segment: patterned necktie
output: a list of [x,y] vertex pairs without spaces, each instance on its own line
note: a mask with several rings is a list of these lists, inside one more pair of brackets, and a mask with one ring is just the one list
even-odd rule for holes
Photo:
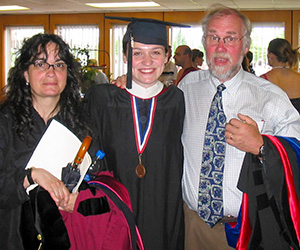
[[225,132],[226,116],[225,116],[222,104],[222,92],[226,87],[221,83],[217,88],[217,92],[214,97],[210,108],[208,120],[205,134],[203,150],[203,156],[200,176],[198,208],[199,216],[212,228],[223,216],[223,200],[222,189],[223,171],[224,165],[226,144],[225,139]]

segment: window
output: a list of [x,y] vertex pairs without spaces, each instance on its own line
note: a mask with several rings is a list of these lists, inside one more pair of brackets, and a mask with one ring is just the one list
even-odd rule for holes
[[181,45],[187,45],[192,49],[198,49],[202,51],[204,51],[204,49],[202,43],[202,36],[203,32],[202,31],[202,27],[199,25],[191,25],[191,28],[189,28],[171,27],[169,35],[172,48],[174,52],[178,46]]
[[253,54],[253,60],[252,62],[256,75],[259,76],[265,73],[271,69],[268,65],[267,58],[267,51],[268,45],[270,41],[276,38],[284,38],[284,23],[252,23],[252,32],[251,36],[252,40],[250,50]]
[[[187,45],[192,49],[198,49],[204,53],[205,54],[204,48],[202,44],[202,38],[203,34],[202,27],[201,25],[191,25],[190,24],[191,28],[186,28],[172,27],[171,26],[169,38],[170,36],[170,42],[172,47],[173,55],[174,57],[174,53],[177,47],[181,45]],[[203,69],[207,69],[207,65],[205,61],[205,55],[204,58],[203,65],[200,67]]]
[[24,39],[29,38],[34,35],[39,33],[43,33],[45,31],[44,30],[43,26],[18,26],[20,27],[12,26],[7,26],[5,29],[5,79],[7,79],[9,69],[13,66],[14,66],[14,62],[16,58],[16,54],[18,50],[22,47]]
[[[69,45],[72,50],[75,57],[81,60],[82,64],[86,65],[88,59],[94,59],[98,60],[99,50],[99,29],[98,25],[57,25],[57,34]],[[88,51],[88,55],[79,52],[85,49]]]
[[113,79],[116,79],[117,77],[127,73],[127,66],[128,65],[123,62],[123,47],[122,45],[123,37],[125,34],[127,29],[127,25],[112,25],[112,29],[110,31],[110,40],[112,41],[111,50],[110,54],[112,55],[112,67]]

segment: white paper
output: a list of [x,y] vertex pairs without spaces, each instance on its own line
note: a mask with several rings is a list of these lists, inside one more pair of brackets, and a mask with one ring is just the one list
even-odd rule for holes
[[[67,166],[67,164],[73,161],[77,153],[80,148],[82,142],[67,128],[56,120],[52,120],[49,126],[42,137],[31,157],[26,167],[27,168],[33,167],[45,169],[59,179],[61,179],[62,168]],[[72,192],[76,192],[86,173],[91,163],[91,158],[87,151],[80,167],[80,172],[81,176],[79,182],[74,188]],[[37,185],[32,185],[28,187],[27,192],[33,189]]]

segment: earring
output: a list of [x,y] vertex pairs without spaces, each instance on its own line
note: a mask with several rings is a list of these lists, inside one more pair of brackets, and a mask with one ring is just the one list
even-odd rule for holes
[[26,86],[29,86],[29,82],[26,82]]

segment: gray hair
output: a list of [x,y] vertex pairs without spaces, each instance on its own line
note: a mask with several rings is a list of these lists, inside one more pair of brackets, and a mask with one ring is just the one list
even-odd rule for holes
[[235,15],[241,18],[242,21],[244,26],[244,37],[243,48],[245,49],[246,47],[250,48],[251,40],[251,36],[250,38],[251,33],[251,29],[252,29],[250,20],[244,15],[238,11],[232,8],[230,8],[220,4],[215,4],[217,5],[213,5],[207,13],[202,20],[202,27],[203,33],[202,42],[205,48],[206,47],[205,40],[205,39],[207,32],[207,27],[210,20],[214,17],[218,16],[218,17],[231,15]]

